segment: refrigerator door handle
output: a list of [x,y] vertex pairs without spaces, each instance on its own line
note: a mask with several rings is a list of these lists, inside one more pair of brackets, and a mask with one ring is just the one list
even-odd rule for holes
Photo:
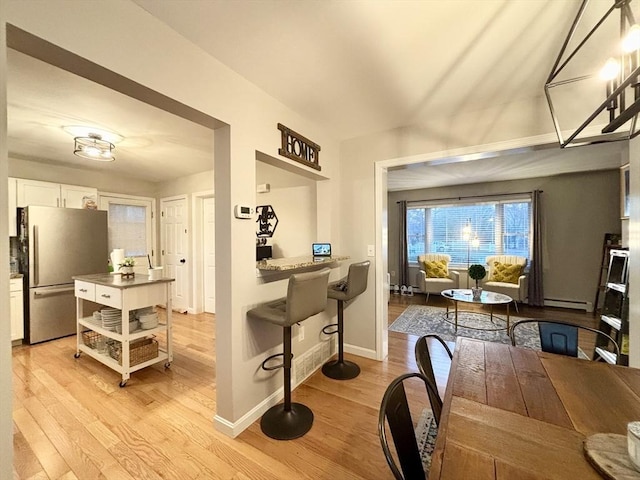
[[74,291],[74,286],[69,287],[52,289],[48,289],[44,291],[35,291],[34,293],[34,297],[44,297]]
[[38,226],[34,224],[33,229],[33,261],[34,267],[33,278],[34,286],[39,286],[39,261],[38,254],[39,250],[38,239]]

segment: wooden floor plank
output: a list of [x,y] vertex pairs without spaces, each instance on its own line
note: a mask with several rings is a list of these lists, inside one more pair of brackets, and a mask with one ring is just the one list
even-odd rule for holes
[[[295,390],[294,397],[313,408],[315,420],[312,430],[302,438],[291,442],[276,441],[263,435],[257,422],[235,439],[224,436],[214,428],[213,419],[216,411],[215,340],[215,316],[208,314],[190,315],[174,314],[174,362],[169,369],[156,365],[134,373],[125,388],[119,388],[120,375],[85,355],[75,360],[76,338],[69,337],[33,346],[13,347],[14,480],[75,479],[225,479],[243,480],[312,479],[362,479],[389,480],[393,477],[382,454],[377,433],[378,408],[386,386],[400,374],[416,370],[413,346],[418,337],[389,331],[389,357],[381,362],[347,354],[347,358],[359,364],[363,372],[356,379],[344,382],[328,379],[318,371]],[[592,315],[558,309],[533,309],[523,306],[520,316],[561,319],[593,325]],[[410,303],[425,304],[424,296],[407,297],[393,295],[389,307],[389,322],[395,320]],[[450,365],[449,359],[440,352],[435,355],[434,364],[438,386],[444,392]],[[429,305],[444,306],[438,295],[430,295]],[[411,399],[424,396],[412,387],[406,390]]]

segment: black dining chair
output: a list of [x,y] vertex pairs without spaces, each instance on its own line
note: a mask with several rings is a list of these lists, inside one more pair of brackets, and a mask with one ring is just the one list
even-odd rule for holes
[[[452,353],[445,341],[439,336],[435,334],[426,334],[417,339],[415,346],[415,351],[416,363],[421,374],[428,378],[433,385],[437,385],[434,372],[433,365],[430,352],[428,339],[432,338],[438,341],[443,347],[450,360],[452,359]],[[436,386],[435,392],[429,390],[430,402],[436,422],[439,424],[443,403]]]
[[[414,372],[401,375],[391,382],[384,393],[379,413],[378,428],[379,437],[386,460],[396,480],[425,479],[428,474],[423,464],[404,384],[407,380],[416,377],[423,381],[428,394],[428,398],[432,398],[433,393],[437,394],[437,388],[428,378],[420,373]],[[428,438],[434,438],[437,431],[437,424],[432,422],[427,433]],[[386,431],[387,424],[391,433],[396,456],[392,453]],[[430,452],[426,453],[430,456]]]
[[[574,357],[579,357],[578,336],[578,331],[581,330],[590,332],[596,335],[596,346],[598,342],[597,336],[600,336],[604,344],[611,344],[616,356],[616,364],[620,356],[619,344],[608,334],[598,329],[566,322],[554,320],[525,319],[512,324],[509,334],[513,346],[517,346],[517,339],[516,330],[521,329],[523,325],[534,323],[538,324],[541,351]],[[604,360],[600,355],[595,354],[591,357],[595,360],[599,356]]]

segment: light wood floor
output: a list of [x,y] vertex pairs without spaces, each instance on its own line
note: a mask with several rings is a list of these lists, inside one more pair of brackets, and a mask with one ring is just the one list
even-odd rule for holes
[[[160,364],[134,373],[126,388],[118,388],[119,375],[85,355],[75,360],[75,336],[34,346],[13,347],[14,479],[239,479],[391,479],[377,436],[377,418],[380,401],[386,386],[396,376],[415,369],[413,349],[416,337],[389,332],[389,358],[381,362],[346,355],[362,367],[359,378],[344,382],[327,379],[319,371],[293,393],[293,399],[309,406],[316,416],[312,430],[302,438],[287,442],[272,440],[262,434],[257,422],[234,440],[217,432],[213,426],[216,404],[215,352],[214,348],[215,320],[213,314],[186,315],[174,314],[174,363],[167,371]],[[560,318],[593,324],[592,315],[561,310],[524,309],[521,314]],[[424,303],[424,296],[410,297],[392,296],[388,320],[393,321],[409,303]],[[434,359],[438,382],[443,389],[448,371],[448,360]],[[429,304],[442,304],[438,296],[430,296]]]

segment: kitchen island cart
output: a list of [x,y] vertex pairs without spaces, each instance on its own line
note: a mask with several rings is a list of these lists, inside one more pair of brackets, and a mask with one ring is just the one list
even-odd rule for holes
[[[163,361],[167,369],[173,360],[172,345],[171,283],[175,280],[167,277],[151,281],[148,276],[136,274],[133,278],[123,278],[119,275],[107,274],[74,276],[75,285],[77,330],[77,350],[74,356],[78,358],[83,352],[121,374],[122,378],[119,386],[124,387],[133,372]],[[156,305],[166,305],[166,320],[149,328],[149,324],[143,325],[139,322],[129,323],[135,314],[142,311],[148,312]],[[85,312],[84,305],[85,300],[109,307],[104,310],[111,314],[112,320],[115,311],[116,319],[107,324],[91,312]],[[165,333],[166,341],[163,348],[159,348],[156,336]],[[135,326],[135,330],[130,331],[130,325]]]

